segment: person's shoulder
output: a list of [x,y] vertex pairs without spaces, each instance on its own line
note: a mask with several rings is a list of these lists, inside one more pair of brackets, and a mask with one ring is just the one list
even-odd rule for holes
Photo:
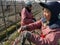
[[21,12],[26,12],[26,8],[23,8]]
[[27,9],[23,8],[22,11],[25,11]]

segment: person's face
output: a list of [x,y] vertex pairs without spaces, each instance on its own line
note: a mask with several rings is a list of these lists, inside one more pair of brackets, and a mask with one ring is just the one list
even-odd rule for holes
[[32,6],[28,8],[30,9],[31,10],[32,10]]
[[43,13],[44,17],[48,20],[46,21],[49,21],[51,17],[51,13],[50,10],[49,10],[45,8],[43,9]]

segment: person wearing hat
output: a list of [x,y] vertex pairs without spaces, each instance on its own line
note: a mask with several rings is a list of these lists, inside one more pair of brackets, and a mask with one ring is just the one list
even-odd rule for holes
[[[18,31],[18,32],[23,31],[22,38],[23,36],[23,39],[25,38],[35,44],[38,45],[58,45],[58,41],[60,38],[60,19],[58,18],[60,11],[60,3],[59,3],[56,1],[52,2],[49,2],[45,3],[41,2],[39,3],[43,8],[43,15],[44,17],[39,20],[35,22],[21,27]],[[40,35],[39,35],[29,32],[35,29],[40,29],[41,33]],[[24,41],[22,43],[22,45],[25,45],[23,43]],[[27,30],[27,31],[26,32],[26,30]],[[27,37],[28,38],[26,38],[26,37]],[[20,41],[21,41],[21,40],[20,39]]]
[[[31,13],[32,7],[32,2],[31,1],[27,1],[25,4],[25,7],[22,9],[21,14],[21,27],[25,25],[27,25],[36,21],[36,20],[33,16],[32,11]],[[20,40],[19,41],[20,37],[19,35],[18,39],[17,37],[13,43],[13,45],[15,45],[19,42]],[[18,30],[19,30],[19,29],[18,28]],[[21,33],[21,32],[20,31],[20,33]],[[15,44],[15,43],[16,43],[16,44]]]
[[25,4],[25,7],[22,9],[21,14],[21,26],[22,26],[35,22],[37,20],[33,17],[32,10],[32,2],[31,1],[27,1]]

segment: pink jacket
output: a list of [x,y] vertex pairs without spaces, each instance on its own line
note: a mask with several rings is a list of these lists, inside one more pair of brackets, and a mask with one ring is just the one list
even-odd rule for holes
[[33,42],[37,45],[58,45],[58,41],[60,38],[60,28],[58,29],[52,29],[48,27],[50,26],[44,26],[42,22],[40,20],[36,22],[28,25],[27,27],[29,28],[29,31],[36,29],[40,29],[42,33],[41,34],[40,36],[36,35],[32,35],[31,40]]
[[33,16],[31,12],[30,14],[24,7],[21,13],[21,24],[22,26],[25,25],[32,23],[33,23],[33,19],[32,21]]

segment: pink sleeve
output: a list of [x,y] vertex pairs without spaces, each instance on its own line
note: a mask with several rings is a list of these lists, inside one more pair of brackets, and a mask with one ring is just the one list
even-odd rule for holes
[[23,22],[24,23],[29,24],[27,23],[32,23],[34,21],[32,19],[28,18],[28,15],[26,10],[24,8],[21,13],[21,18]]
[[39,19],[39,21],[32,23],[28,25],[27,26],[28,30],[31,31],[35,29],[40,29],[42,25],[41,21]]

